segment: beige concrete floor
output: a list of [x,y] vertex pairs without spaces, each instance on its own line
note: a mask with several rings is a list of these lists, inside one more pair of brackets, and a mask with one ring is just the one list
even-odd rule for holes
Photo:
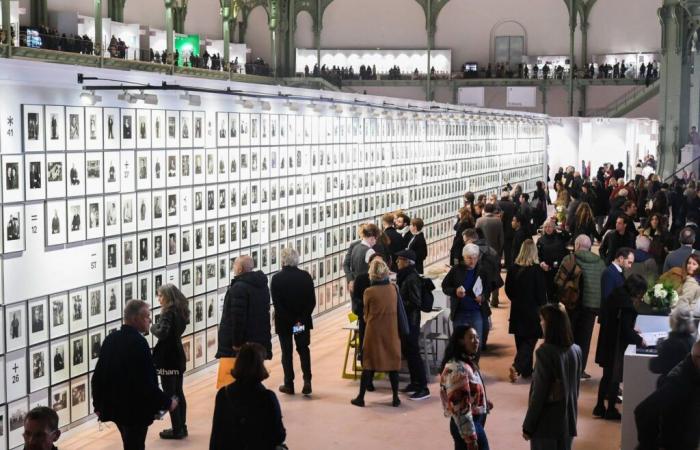
[[[347,332],[341,329],[347,322],[347,306],[319,318],[312,336],[313,394],[312,399],[279,394],[288,438],[287,443],[291,450],[339,449],[355,450],[392,449],[428,450],[453,448],[447,419],[443,417],[437,380],[433,379],[431,385],[432,398],[421,402],[411,402],[404,396],[401,408],[390,407],[391,396],[388,381],[377,381],[378,391],[366,395],[367,408],[362,409],[350,405],[349,400],[357,394],[358,382],[340,378]],[[526,409],[529,386],[525,381],[513,384],[507,381],[507,372],[514,354],[512,336],[507,334],[508,302],[501,292],[502,304],[493,314],[494,327],[490,339],[490,350],[482,359],[482,371],[486,380],[488,394],[495,407],[487,422],[486,430],[493,450],[517,450],[530,448],[521,437],[521,425]],[[187,377],[185,388],[188,404],[189,439],[181,441],[163,441],[158,438],[159,431],[170,426],[169,420],[155,422],[150,428],[146,449],[207,449],[215,394],[216,366]],[[594,350],[590,356],[588,370],[594,379],[582,382],[579,410],[579,435],[573,446],[578,450],[612,450],[620,448],[620,424],[593,419],[591,415],[601,371],[593,362]],[[113,424],[99,426],[94,420],[64,434],[57,444],[60,449],[114,450],[121,447],[118,432]],[[274,347],[275,358],[268,364],[272,374],[265,384],[275,391],[282,380],[279,346]],[[302,378],[296,358],[297,380]]]

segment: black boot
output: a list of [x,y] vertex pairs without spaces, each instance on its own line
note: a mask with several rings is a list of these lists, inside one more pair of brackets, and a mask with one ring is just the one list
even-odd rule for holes
[[177,431],[172,429],[167,429],[160,432],[159,435],[161,439],[174,440],[178,440],[182,439],[186,436],[185,432],[178,430]]

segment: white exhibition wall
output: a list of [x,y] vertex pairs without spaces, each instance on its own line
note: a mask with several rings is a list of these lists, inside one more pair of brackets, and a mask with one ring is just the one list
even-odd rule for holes
[[[343,68],[353,67],[355,74],[359,74],[361,66],[368,65],[376,70],[380,74],[387,74],[394,66],[398,66],[402,74],[412,74],[416,69],[421,73],[425,73],[427,65],[428,53],[427,49],[411,49],[399,50],[377,49],[321,49],[321,66],[325,65],[329,69],[335,66]],[[317,50],[312,48],[296,48],[296,73],[303,73],[307,65],[311,71],[317,62]],[[430,51],[431,65],[437,73],[450,73],[451,61],[451,51],[442,49]]]

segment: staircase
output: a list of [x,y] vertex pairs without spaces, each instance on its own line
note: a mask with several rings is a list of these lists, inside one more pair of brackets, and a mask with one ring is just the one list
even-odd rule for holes
[[660,80],[658,79],[648,86],[640,86],[629,91],[619,98],[615,100],[606,107],[601,109],[591,110],[587,111],[586,115],[590,117],[600,117],[619,118],[632,111],[658,94],[660,89]]

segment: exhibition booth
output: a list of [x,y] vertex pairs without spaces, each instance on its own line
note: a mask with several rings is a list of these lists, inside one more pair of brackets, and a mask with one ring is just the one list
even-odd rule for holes
[[[567,56],[556,55],[554,56],[524,56],[523,61],[529,71],[529,77],[534,79],[534,68],[537,67],[538,72],[536,77],[540,78],[544,77],[542,70],[546,64],[549,68],[548,78],[555,78],[555,69],[559,66],[563,67],[564,72],[567,76],[570,70],[569,57]],[[511,70],[515,70],[515,67],[511,67]]]
[[551,178],[559,167],[573,166],[581,171],[582,161],[590,165],[593,176],[600,166],[607,162],[615,164],[622,162],[626,173],[633,173],[637,160],[643,160],[648,155],[652,155],[658,160],[657,149],[659,134],[659,124],[657,120],[648,119],[610,118],[579,118],[573,117],[552,119],[548,128],[549,143],[548,158]]
[[[167,35],[166,31],[146,26],[140,26],[140,46],[144,51],[144,57],[147,50],[150,58],[150,49],[155,53],[162,54],[167,51]],[[173,48],[176,48],[175,45],[177,39],[186,37],[187,35],[179,33],[173,33]],[[145,60],[149,58],[141,58]]]
[[[15,46],[20,46],[20,15],[23,15],[25,13],[25,9],[20,7],[19,0],[10,0],[10,22],[14,35],[13,41]],[[0,7],[0,25],[2,22],[2,10]]]
[[[0,368],[7,382],[0,385],[0,448],[14,448],[22,444],[23,419],[30,407],[46,405],[57,411],[62,429],[92,418],[90,379],[105,335],[120,327],[123,305],[132,298],[147,301],[157,322],[161,310],[154,291],[165,282],[177,285],[188,299],[192,318],[182,338],[188,372],[199,370],[215,360],[218,322],[233,263],[239,255],[251,255],[258,269],[270,277],[280,269],[280,250],[291,245],[300,253],[300,267],[313,275],[317,301],[314,315],[322,314],[349,301],[342,265],[347,246],[355,239],[358,224],[379,221],[382,214],[399,209],[424,220],[428,254],[426,265],[448,257],[453,238],[454,215],[466,190],[487,194],[499,192],[506,181],[530,191],[545,177],[547,116],[536,114],[474,108],[345,93],[199,79],[142,72],[80,67],[85,77],[99,77],[117,86],[150,85],[152,89],[82,91],[73,66],[18,60],[1,60],[0,117],[12,117],[0,134],[3,231],[0,265],[0,317],[6,317],[0,336]],[[163,83],[180,86],[180,90],[159,90]]]
[[646,66],[650,63],[658,69],[660,57],[657,53],[630,53],[621,53],[601,55],[592,55],[591,60],[594,66],[596,77],[601,66],[606,64],[612,66],[618,63],[626,65],[626,78],[640,78],[640,69],[642,64]]
[[[230,62],[238,60],[238,73],[245,73],[245,67],[248,51],[246,44],[230,43],[229,42]],[[206,40],[206,51],[211,55],[219,54],[223,59],[224,49],[224,40]]]
[[[352,67],[355,74],[359,74],[359,70],[362,65],[376,68],[377,73],[381,75],[388,73],[390,69],[398,66],[402,75],[412,75],[416,69],[423,75],[427,73],[428,59],[428,52],[424,49],[389,50],[384,49],[321,49],[321,66],[325,65],[329,70],[333,67],[346,68]],[[451,50],[430,50],[430,64],[435,70],[435,74],[449,75],[451,71]],[[307,66],[311,72],[317,63],[318,53],[316,49],[306,49],[296,48],[296,73],[304,73]]]
[[[110,57],[109,47],[112,37],[122,40],[126,45],[127,49],[125,59],[135,60],[140,58],[140,28],[138,24],[126,24],[114,21],[108,18],[102,18],[102,31],[103,53],[103,57]],[[74,35],[82,36],[86,35],[95,43],[95,21],[94,17],[81,15],[74,12],[67,11],[59,12],[54,11],[50,13],[49,17],[51,27],[58,30],[59,34]]]

